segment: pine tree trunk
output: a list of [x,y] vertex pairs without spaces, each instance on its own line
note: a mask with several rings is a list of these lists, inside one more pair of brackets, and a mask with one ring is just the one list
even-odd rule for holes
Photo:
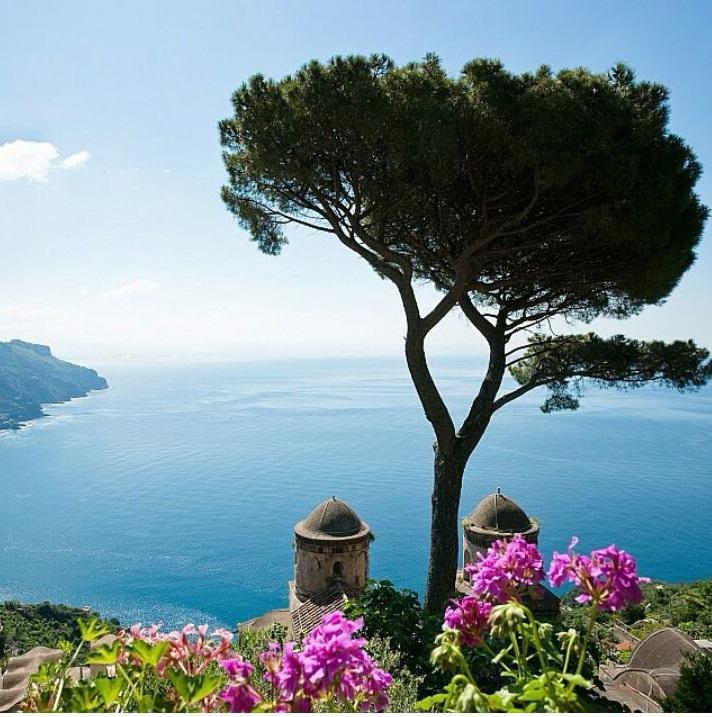
[[459,554],[459,510],[463,476],[466,464],[485,432],[492,416],[492,406],[501,382],[504,371],[504,357],[502,348],[490,360],[489,368],[477,397],[452,447],[452,452],[441,451],[436,443],[435,452],[429,563],[425,600],[425,608],[431,613],[442,614],[444,607],[454,591]]
[[464,464],[453,456],[444,454],[436,445],[434,465],[434,482],[431,502],[432,506],[429,565],[424,607],[430,612],[440,614],[455,588],[455,584],[459,550],[458,535],[458,519]]

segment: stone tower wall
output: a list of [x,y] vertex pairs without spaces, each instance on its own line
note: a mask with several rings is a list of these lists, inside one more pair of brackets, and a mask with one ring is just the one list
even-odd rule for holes
[[[463,567],[477,560],[477,556],[480,552],[485,554],[489,547],[496,541],[502,539],[508,539],[513,537],[514,533],[508,533],[479,529],[471,525],[465,525],[463,532]],[[532,528],[521,535],[530,543],[538,544],[539,525],[532,520]]]
[[344,540],[310,540],[295,535],[295,555],[294,576],[296,592],[300,600],[304,600],[325,590],[339,580],[345,593],[349,595],[356,595],[362,591],[368,579],[368,552],[370,537],[366,536],[352,541]]

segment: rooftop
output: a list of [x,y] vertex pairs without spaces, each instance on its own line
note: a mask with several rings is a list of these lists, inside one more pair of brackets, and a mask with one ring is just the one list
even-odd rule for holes
[[370,530],[369,526],[361,520],[357,513],[348,505],[332,496],[315,507],[305,519],[296,524],[295,531],[299,536],[315,539],[335,539],[356,537],[367,534]]
[[292,630],[295,637],[303,636],[319,624],[322,618],[326,615],[337,610],[343,610],[346,603],[347,598],[340,586],[334,585],[307,600],[291,612]]
[[532,528],[532,522],[519,505],[511,499],[498,491],[487,496],[474,508],[465,521],[475,527],[506,533],[524,533]]
[[675,628],[663,628],[648,635],[638,644],[628,663],[629,667],[649,670],[653,670],[666,667],[672,667],[679,668],[688,653],[698,652],[701,648],[690,638]]

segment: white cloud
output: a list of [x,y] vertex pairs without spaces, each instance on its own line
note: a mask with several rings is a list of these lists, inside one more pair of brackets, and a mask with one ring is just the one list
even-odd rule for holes
[[19,140],[0,145],[0,179],[9,180],[27,179],[38,182],[46,182],[48,178],[48,173],[59,153],[52,143],[44,142],[31,142]]
[[59,151],[52,143],[21,140],[15,140],[0,145],[0,180],[10,181],[25,180],[44,183],[48,181],[50,171],[57,169],[68,169],[75,168],[85,163],[91,156],[89,152],[84,149],[61,160]]
[[128,284],[100,293],[99,298],[103,300],[122,300],[130,296],[138,295],[152,292],[158,289],[160,285],[152,281],[144,279],[139,279]]
[[91,154],[86,149],[66,157],[61,163],[61,167],[67,169],[77,167],[87,162],[91,158]]

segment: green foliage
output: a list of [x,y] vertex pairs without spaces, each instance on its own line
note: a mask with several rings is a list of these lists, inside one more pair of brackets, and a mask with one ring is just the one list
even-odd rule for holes
[[195,705],[220,688],[226,681],[224,675],[205,673],[194,675],[188,675],[177,669],[168,669],[167,676],[171,684],[175,689],[184,707]]
[[[626,624],[630,625],[640,620],[646,619],[646,609],[644,604],[640,603],[636,604],[632,603],[627,605],[621,610],[618,613],[618,618]],[[645,594],[645,586],[643,586],[643,594]]]
[[[267,650],[271,641],[283,645],[287,639],[287,627],[275,623],[268,627],[256,630],[238,630],[236,652],[253,665],[260,665],[259,655]],[[253,674],[252,683],[260,694],[267,696],[272,695],[273,687],[263,679],[263,671],[258,668]]]
[[692,655],[688,655],[680,670],[680,678],[674,694],[662,703],[665,712],[712,712],[712,653],[705,652]]
[[81,640],[88,643],[98,639],[108,633],[107,626],[101,620],[97,613],[84,618],[81,617],[77,619],[77,624],[79,629]]
[[[601,612],[597,617],[587,649],[587,655],[582,668],[582,674],[586,677],[593,680],[597,674],[599,664],[609,659],[618,660],[618,653],[615,649],[616,640],[614,636],[613,627],[615,617],[612,613]],[[573,630],[580,634],[584,633],[589,619],[589,611],[586,606],[575,602],[575,597],[579,591],[573,590],[564,595],[561,600],[560,611],[560,618],[555,625],[555,629],[560,631]]]
[[126,648],[128,654],[149,667],[156,668],[159,662],[168,650],[169,646],[167,642],[161,642],[151,645],[145,642],[137,641]]
[[348,618],[362,617],[364,621],[363,633],[370,640],[379,639],[387,642],[392,649],[400,655],[404,667],[411,673],[421,679],[420,688],[421,695],[430,690],[443,684],[444,676],[434,672],[429,659],[436,637],[439,633],[442,620],[435,616],[424,611],[420,604],[417,594],[413,590],[395,588],[391,582],[386,580],[377,581],[370,580],[365,590],[358,596],[349,600],[344,611]]
[[455,674],[444,690],[421,701],[420,708],[428,710],[463,712],[573,712],[585,711],[592,683],[581,675],[581,668],[594,618],[592,614],[584,640],[573,630],[554,636],[551,625],[538,622],[528,608],[515,601],[493,607],[489,622],[493,635],[501,640],[505,646],[495,653],[486,642],[481,643],[480,649],[487,651],[491,660],[500,671],[505,684],[496,691],[484,690],[470,669],[461,648],[457,631],[447,629],[442,632],[432,653],[432,662]]
[[[638,605],[629,606],[616,614],[602,615],[599,621],[597,633],[600,637],[599,641],[604,656],[615,641],[612,635],[612,626],[614,621],[622,622],[633,635],[641,639],[651,633],[664,627],[674,627],[684,632],[694,639],[712,639],[712,578],[690,583],[667,583],[655,581],[642,587],[643,601]],[[585,617],[585,608],[574,603],[572,591],[562,598],[562,618],[565,626],[579,629]]]
[[225,674],[214,665],[210,665],[198,674],[187,674],[184,670],[172,668],[166,670],[165,676],[158,675],[157,664],[168,651],[169,645],[166,641],[152,644],[137,639],[126,645],[115,639],[110,645],[102,644],[86,654],[85,661],[88,665],[112,666],[115,672],[113,676],[100,675],[89,679],[73,680],[70,671],[89,642],[110,634],[110,626],[92,616],[77,621],[80,639],[75,649],[68,643],[63,643],[66,648],[63,657],[57,662],[40,665],[37,673],[32,677],[22,711],[41,712],[184,712],[199,711],[207,698],[213,696],[226,682]]
[[344,613],[350,618],[362,617],[364,621],[363,632],[369,639],[376,636],[388,640],[392,648],[400,653],[407,667],[418,673],[422,671],[420,667],[423,663],[423,655],[427,658],[440,628],[441,621],[435,616],[425,613],[420,604],[417,593],[408,589],[396,589],[389,580],[370,580],[366,588],[360,595],[349,600]]
[[[365,590],[358,596],[348,601],[344,612],[349,618],[364,617],[363,633],[369,640],[369,646],[374,641],[385,641],[400,657],[402,667],[417,680],[418,696],[423,697],[443,688],[447,681],[447,673],[431,663],[430,657],[435,641],[441,630],[442,618],[426,611],[421,607],[417,593],[411,590],[395,588],[391,582],[386,580],[370,580]],[[463,654],[472,673],[476,675],[479,683],[484,689],[495,690],[504,685],[499,669],[483,651],[464,647]],[[498,641],[488,636],[487,641],[495,651],[501,647]]]
[[643,593],[646,618],[661,624],[676,627],[694,639],[712,639],[712,578],[696,582],[675,584],[667,583],[655,583],[645,586]]
[[596,74],[581,68],[553,73],[546,67],[519,75],[508,73],[500,62],[479,58],[467,64],[457,78],[448,77],[435,55],[399,68],[385,56],[337,57],[324,64],[314,61],[279,82],[255,76],[233,94],[234,116],[219,123],[229,181],[222,198],[265,253],[277,254],[287,241],[282,229],[286,223],[303,223],[335,233],[345,244],[356,239],[388,264],[406,258],[418,276],[448,288],[466,262],[481,286],[472,287],[491,299],[499,295],[506,278],[508,302],[529,301],[538,292],[540,305],[554,298],[566,312],[628,313],[643,303],[655,303],[667,295],[692,260],[707,212],[692,191],[701,170],[692,152],[680,138],[667,132],[667,90],[659,84],[635,81],[632,71],[620,64],[608,74]]
[[[314,61],[279,82],[257,75],[233,94],[234,116],[219,123],[229,183],[221,191],[224,201],[264,252],[277,255],[287,240],[283,227],[294,223],[330,233],[400,287],[413,277],[428,280],[449,294],[445,309],[460,302],[466,315],[490,341],[494,330],[520,331],[558,315],[587,320],[601,314],[624,317],[665,299],[693,261],[708,211],[693,192],[701,170],[689,146],[668,131],[667,90],[659,84],[636,81],[630,68],[618,64],[606,75],[582,69],[511,74],[497,61],[478,59],[467,64],[457,78],[448,77],[436,56],[400,68],[381,56],[337,57],[323,65]],[[708,353],[690,342],[638,342],[618,336],[605,340],[592,334],[559,337],[536,335],[526,355],[509,366],[523,387],[550,386],[544,411],[576,408],[583,379],[619,387],[655,381],[682,389],[699,387],[712,376]],[[482,306],[495,306],[505,322],[496,326],[468,310],[469,299]]]
[[91,651],[87,656],[87,660],[88,664],[97,665],[108,665],[116,663],[120,650],[121,646],[118,641],[114,641],[111,645],[101,644]]
[[669,344],[659,341],[638,341],[619,335],[604,339],[592,333],[581,335],[570,335],[551,337],[536,333],[530,340],[526,353],[511,366],[510,372],[519,384],[524,386],[545,385],[549,387],[549,395],[542,407],[543,412],[577,408],[585,381],[604,387],[635,388],[651,382],[683,390],[690,390],[704,385],[712,375],[712,363],[707,350],[699,348],[691,341],[675,341]]
[[632,655],[632,649],[623,649],[618,652],[618,661],[622,664],[627,664],[630,659]]
[[381,668],[387,671],[394,678],[388,690],[389,702],[386,712],[401,713],[409,713],[417,711],[416,705],[424,678],[415,674],[408,668],[402,655],[391,647],[389,640],[378,637],[370,637],[368,643],[368,651]]
[[[96,640],[110,633],[110,625],[103,623],[94,615],[77,618],[77,629],[80,636],[76,649],[67,641],[60,642],[64,654],[59,661],[41,664],[37,672],[32,676],[25,699],[22,706],[23,711],[40,712],[86,712],[113,711],[113,701],[106,705],[104,700],[114,692],[103,684],[100,690],[92,684],[83,680],[77,683],[70,677],[70,669],[76,665],[79,655],[88,647],[88,640]],[[116,700],[125,691],[128,683],[124,682],[122,677],[117,677],[122,686],[117,692]],[[94,653],[89,652],[87,658],[90,664]]]
[[[0,604],[0,666],[12,655],[23,653],[37,646],[56,647],[60,641],[77,642],[81,636],[77,618],[98,618],[98,615],[76,608],[46,603],[27,605],[11,601]],[[112,620],[113,625],[118,626],[118,621]]]

